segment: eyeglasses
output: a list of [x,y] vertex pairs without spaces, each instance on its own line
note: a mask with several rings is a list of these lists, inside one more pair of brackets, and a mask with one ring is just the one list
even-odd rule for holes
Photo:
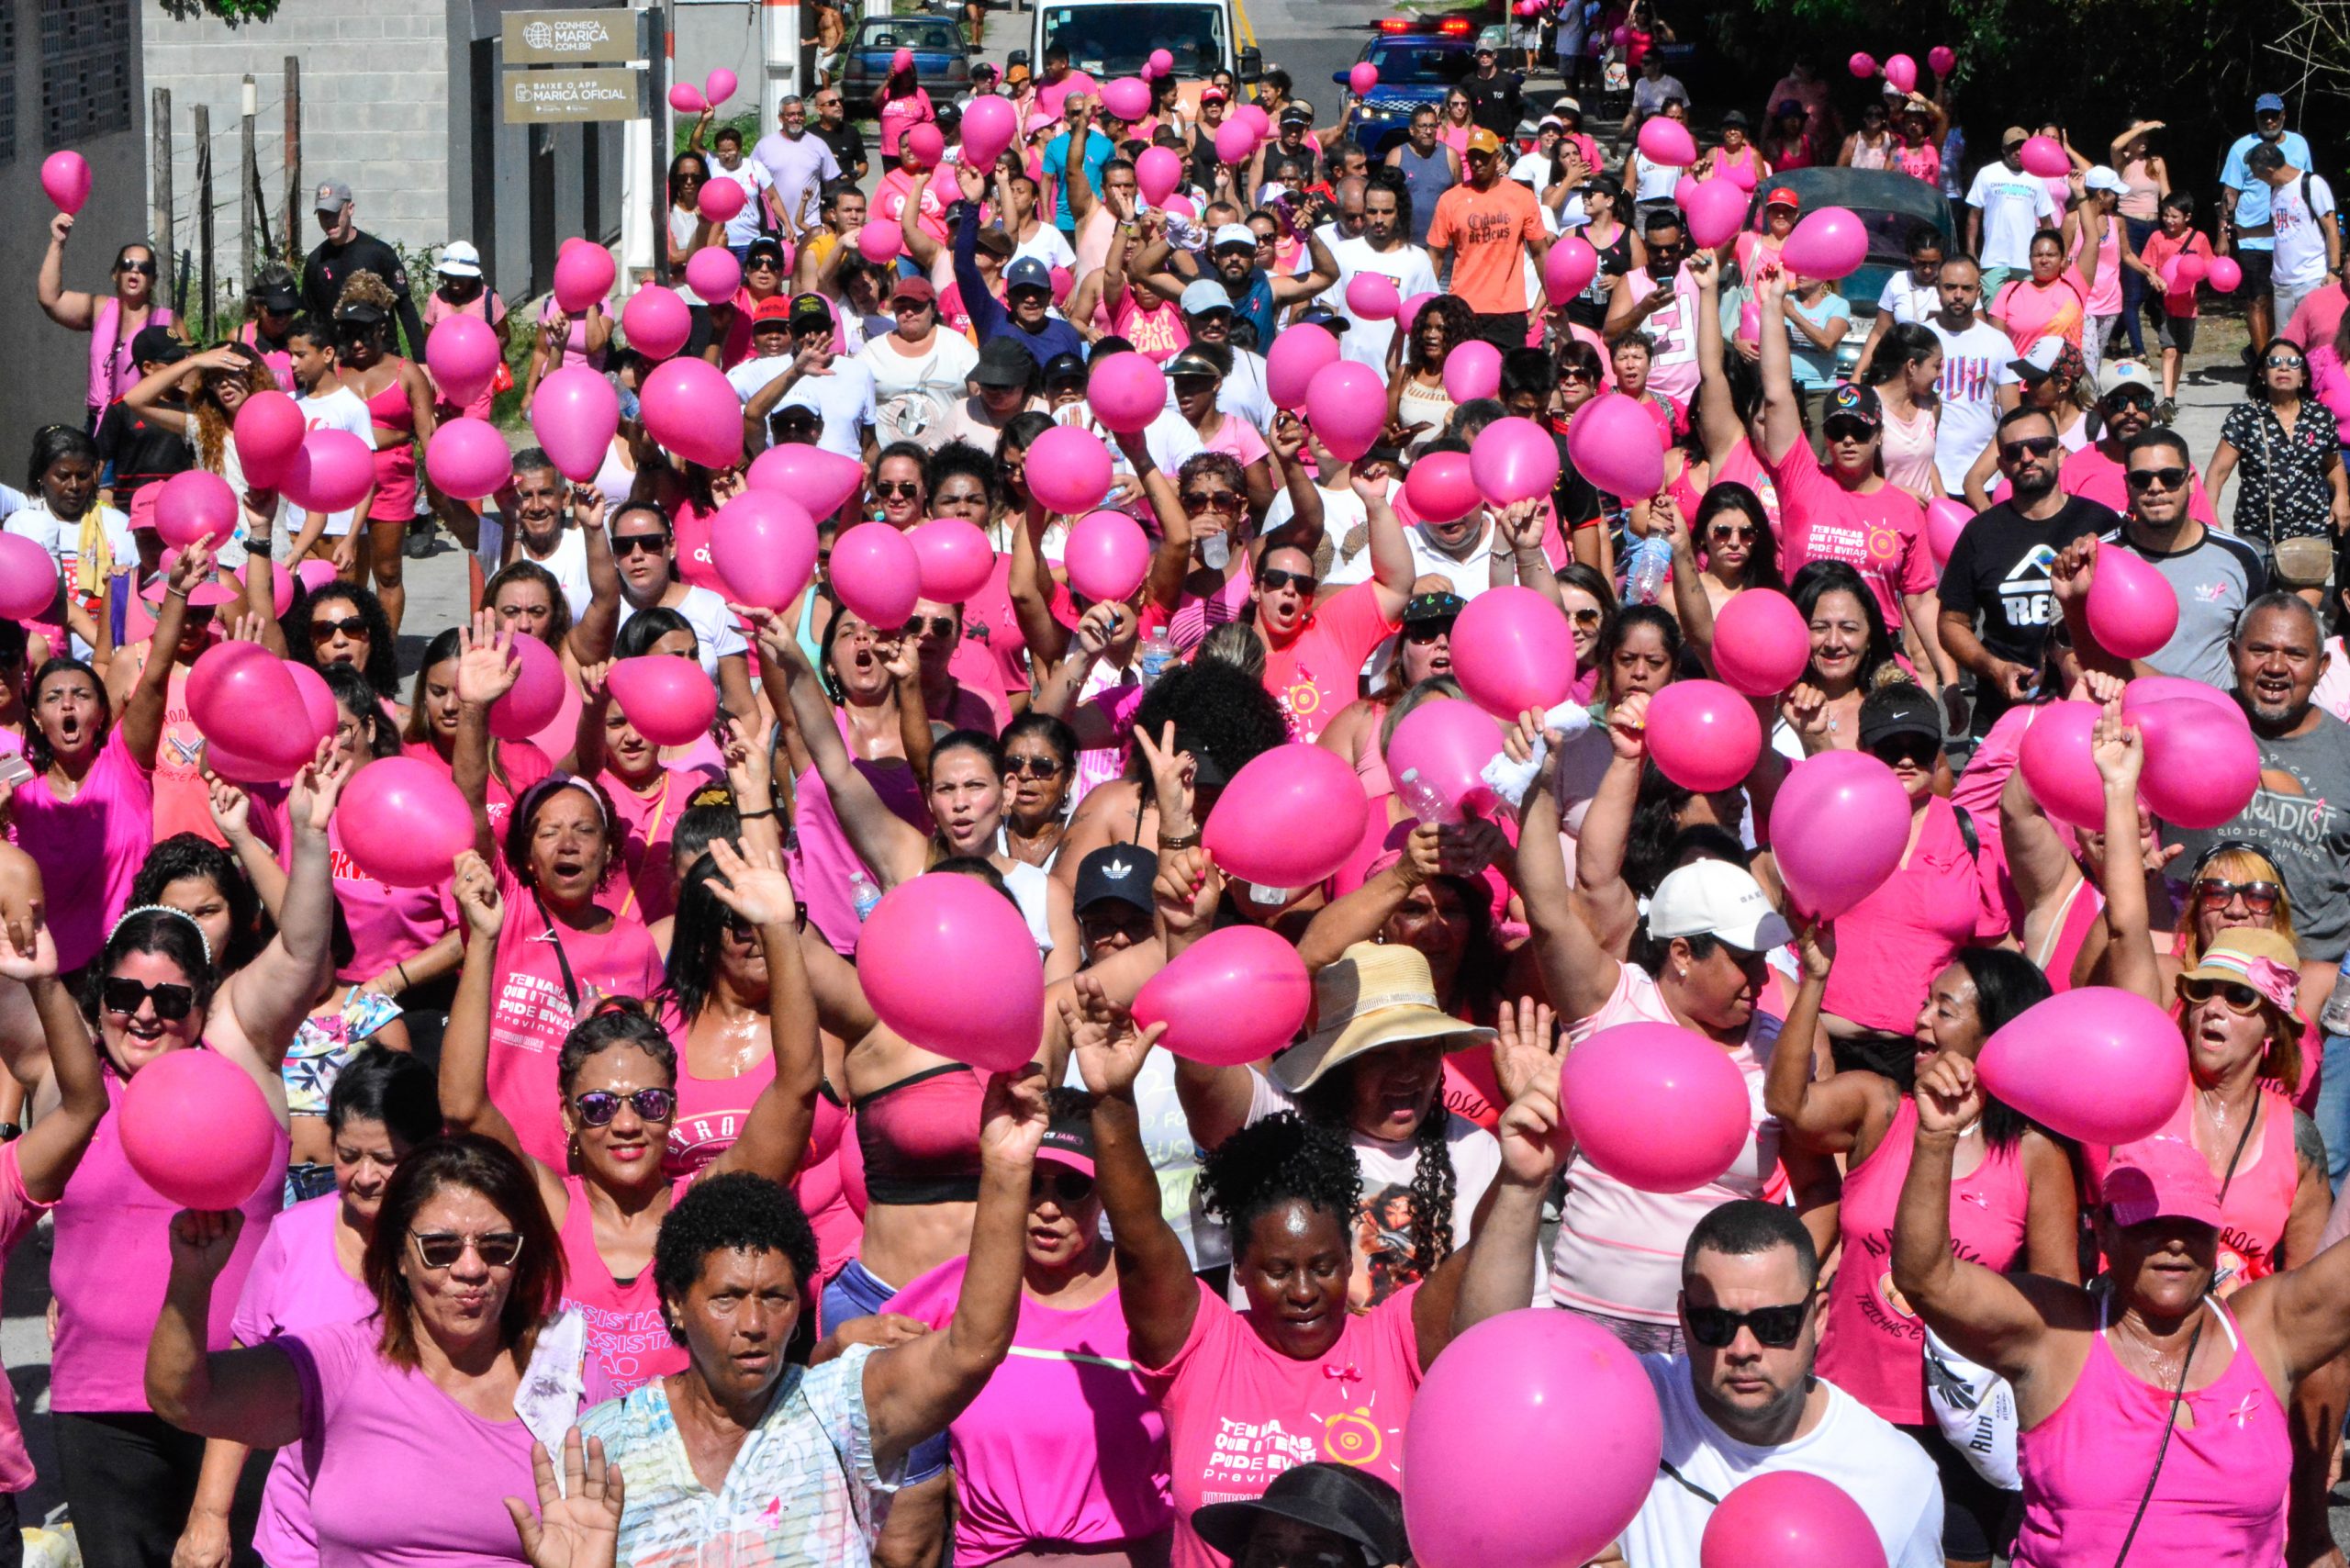
[[615,535],[610,540],[614,555],[623,557],[641,552],[658,554],[666,549],[669,538],[666,531],[631,535]]
[[309,633],[314,643],[323,644],[330,641],[338,634],[354,641],[368,637],[367,622],[361,616],[353,615],[336,619],[313,619],[309,625]]
[[177,1022],[189,1016],[195,1005],[195,991],[191,986],[176,983],[160,983],[151,986],[128,977],[110,977],[102,981],[101,1004],[106,1012],[129,1017],[137,1014],[143,1002],[151,1000],[156,1016],[164,1022]]
[[1455,622],[1450,618],[1446,619],[1408,623],[1404,627],[1403,634],[1404,641],[1416,645],[1429,645],[1450,636]]
[[1013,756],[1006,758],[1004,771],[1005,777],[1046,780],[1056,778],[1062,770],[1062,764],[1057,758],[1030,756]]
[[2059,442],[2055,436],[2027,438],[2002,443],[1999,449],[2000,460],[2006,462],[2017,462],[2028,457],[2035,459],[2047,457],[2057,449]]
[[586,1126],[601,1127],[612,1123],[624,1101],[647,1123],[665,1123],[670,1120],[676,1109],[676,1092],[668,1088],[649,1087],[623,1095],[603,1091],[590,1091],[576,1096],[572,1103],[580,1121]]
[[1758,1308],[1742,1313],[1686,1304],[1684,1299],[1684,1309],[1690,1338],[1707,1348],[1719,1350],[1732,1345],[1740,1328],[1750,1329],[1761,1346],[1785,1350],[1796,1342],[1810,1307],[1810,1302]]
[[908,620],[901,630],[901,635],[907,637],[921,637],[925,632],[934,638],[946,638],[957,631],[958,622],[956,617],[946,615],[926,617],[916,615]]
[[1316,589],[1317,581],[1311,574],[1288,571],[1268,567],[1260,570],[1257,579],[1260,590],[1277,591],[1284,588],[1293,588],[1300,595],[1310,598]]
[[1058,1204],[1067,1205],[1085,1201],[1091,1196],[1095,1187],[1094,1178],[1078,1170],[1056,1164],[1049,1170],[1040,1164],[1032,1170],[1031,1199],[1049,1195]]
[[2257,880],[2241,883],[2220,878],[2202,878],[2193,885],[2198,899],[2215,905],[2224,905],[2241,897],[2247,911],[2256,916],[2271,913],[2282,897],[2282,889],[2278,883],[2267,880]]
[[2188,480],[2188,471],[2181,466],[2167,466],[2157,468],[2128,471],[2125,475],[2125,482],[2130,489],[2142,492],[2149,489],[2176,490],[2183,487]]
[[2191,1004],[2199,1004],[2216,997],[2232,1011],[2240,1014],[2250,1014],[2255,1012],[2266,999],[2250,985],[2241,982],[2182,977],[2176,983],[2182,1001]]
[[917,481],[901,481],[890,482],[876,481],[873,487],[877,497],[895,498],[913,498],[921,495],[921,484]]
[[1835,419],[1825,421],[1822,432],[1828,441],[1865,443],[1875,437],[1876,431],[1863,421],[1853,419]]
[[1244,499],[1238,492],[1227,489],[1212,492],[1185,492],[1179,497],[1180,503],[1188,511],[1212,511],[1226,515],[1236,515],[1243,510]]
[[516,1263],[523,1246],[523,1238],[516,1232],[499,1231],[473,1236],[449,1232],[420,1232],[411,1230],[408,1235],[419,1262],[429,1271],[441,1271],[454,1267],[468,1248],[475,1251],[486,1267],[505,1269]]

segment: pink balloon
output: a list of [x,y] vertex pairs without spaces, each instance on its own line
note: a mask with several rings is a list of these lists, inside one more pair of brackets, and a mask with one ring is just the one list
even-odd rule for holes
[[38,542],[21,535],[0,532],[0,616],[18,620],[45,617],[56,604],[61,579],[57,562]]
[[1056,307],[1065,305],[1075,281],[1075,274],[1069,268],[1055,264],[1049,270],[1052,303]]
[[[281,619],[292,609],[295,594],[295,581],[292,574],[282,568],[272,570],[271,578],[272,614]],[[248,582],[252,565],[249,557],[248,566],[238,569],[233,575],[240,586],[235,597],[240,603],[245,599],[242,585]],[[308,666],[289,665],[289,668],[314,674]]]
[[890,71],[892,74],[908,71],[913,69],[915,64],[914,55],[911,48],[901,48],[895,50],[890,62]]
[[1512,416],[1496,420],[1479,433],[1472,444],[1471,467],[1477,487],[1489,502],[1498,507],[1550,496],[1561,468],[1556,440],[1548,429],[1531,420]]
[[[284,665],[297,691],[312,741],[312,754],[315,757],[317,743],[333,738],[340,725],[337,700],[322,676],[313,667],[285,659]],[[282,616],[285,611],[282,609],[276,611]]]
[[2175,268],[2177,280],[2182,286],[2190,286],[2205,280],[2209,275],[2210,263],[2201,255],[2192,252],[2185,252],[2173,258],[2169,264]]
[[1384,752],[1397,797],[1423,822],[1457,823],[1472,813],[1489,814],[1497,802],[1494,790],[1481,778],[1482,770],[1502,751],[1503,734],[1494,720],[1469,702],[1439,698],[1420,702],[1392,732]]
[[1018,113],[1008,99],[993,95],[976,97],[963,114],[960,134],[964,163],[972,167],[990,168],[1012,144],[1018,132]]
[[715,174],[700,187],[697,205],[699,217],[715,223],[726,223],[740,214],[746,204],[747,196],[742,186],[733,179]]
[[1288,1045],[1302,1025],[1312,1002],[1312,981],[1295,947],[1279,935],[1257,925],[1234,925],[1202,937],[1150,979],[1136,995],[1132,1005],[1137,1028],[1165,1022],[1168,1029],[1159,1043],[1177,1056],[1218,1066],[1244,1065],[1271,1056]]
[[2232,711],[2207,701],[2178,698],[2144,706],[2133,717],[2144,738],[2146,763],[2140,787],[2148,806],[2158,819],[2189,830],[2213,830],[2235,820],[2249,806],[2261,783],[2261,751],[2240,709]]
[[[1604,1328],[1570,1312],[1528,1308],[1497,1315],[1458,1335],[1428,1368],[1410,1407],[1404,1436],[1402,1501],[1414,1559],[1423,1568],[1579,1568],[1623,1535],[1647,1497],[1662,1452],[1662,1422],[1653,1389],[1638,1358]],[[1507,1506],[1467,1506],[1478,1497],[1508,1497]]]
[[1101,102],[1110,117],[1131,123],[1141,119],[1149,114],[1152,95],[1149,84],[1137,77],[1120,77],[1104,84],[1101,91]]
[[278,1176],[277,1123],[258,1085],[247,1071],[211,1049],[173,1049],[155,1058],[133,1074],[118,1112],[122,1151],[141,1181],[173,1204],[199,1212],[233,1210]]
[[1782,253],[1786,267],[1813,278],[1841,279],[1858,269],[1866,261],[1868,241],[1866,227],[1858,217],[1846,208],[1833,207],[1816,209],[1800,218],[1784,243]]
[[665,360],[680,352],[691,336],[692,326],[690,308],[677,292],[660,285],[648,285],[633,293],[621,312],[621,322],[628,345],[649,359]]
[[680,114],[699,115],[708,106],[699,89],[689,83],[677,83],[668,89],[667,101],[672,110]]
[[1636,139],[1638,147],[1642,155],[1652,162],[1671,167],[1685,167],[1696,162],[1697,151],[1694,140],[1685,125],[1663,114],[1655,114],[1640,125]]
[[1369,817],[1369,801],[1350,765],[1335,753],[1312,744],[1293,742],[1276,746],[1248,761],[1233,775],[1209,813],[1203,842],[1216,865],[1227,873],[1264,888],[1298,889],[1319,883],[1341,867],[1360,844]]
[[946,604],[959,604],[978,595],[986,586],[995,565],[995,554],[986,535],[969,521],[941,517],[925,521],[907,532],[906,537],[915,550],[922,597]]
[[1854,52],[1848,62],[1848,67],[1854,77],[1866,80],[1877,74],[1878,66],[1874,57],[1866,52]]
[[91,169],[82,154],[70,149],[49,154],[40,167],[40,182],[44,192],[60,210],[70,215],[78,214],[86,202],[92,188],[93,180]]
[[1379,76],[1376,65],[1367,61],[1359,62],[1349,69],[1348,86],[1358,96],[1366,96],[1378,84]]
[[1770,813],[1771,842],[1782,880],[1803,912],[1831,920],[1866,899],[1897,868],[1908,844],[1912,809],[1906,791],[1886,764],[1861,752],[1830,751],[1799,761],[1789,771]]
[[[1431,292],[1422,292],[1410,297],[1404,301],[1399,315],[1399,320],[1408,327],[1416,324],[1421,309],[1438,296]],[[1555,245],[1552,253],[1557,253]]]
[[1026,453],[1024,472],[1031,493],[1053,512],[1078,515],[1098,505],[1112,488],[1112,460],[1101,439],[1079,426],[1057,426],[1040,434]]
[[769,448],[754,460],[746,477],[750,486],[788,497],[805,506],[811,518],[830,518],[863,489],[866,476],[863,465],[854,459],[818,447],[792,444]]
[[1304,399],[1308,424],[1315,437],[1342,462],[1351,463],[1363,456],[1375,443],[1386,422],[1386,389],[1384,378],[1369,366],[1351,361],[1337,360],[1313,374]]
[[662,655],[643,655],[612,663],[606,678],[607,688],[628,722],[648,740],[658,745],[686,745],[707,734],[717,714],[718,696],[715,686],[695,659]]
[[1043,971],[1038,947],[1016,905],[983,881],[951,872],[931,872],[901,883],[886,892],[860,930],[856,953],[858,981],[883,1024],[912,1044],[989,1071],[1014,1071],[1034,1058],[1042,1036],[1044,1000]]
[[1091,602],[1124,602],[1139,588],[1148,575],[1151,559],[1151,543],[1135,520],[1124,512],[1104,510],[1088,513],[1072,527],[1063,545],[1063,563],[1070,588]]
[[1567,699],[1575,679],[1575,651],[1572,627],[1557,607],[1537,590],[1520,586],[1494,587],[1472,599],[1457,618],[1449,642],[1454,674],[1469,699],[1489,714],[1513,723],[1528,709],[1546,711]]
[[1272,134],[1272,128],[1269,115],[1260,104],[1247,102],[1236,106],[1231,112],[1231,118],[1249,127],[1253,134],[1260,140],[1270,139]]
[[722,105],[733,95],[738,84],[736,73],[724,68],[714,68],[704,82],[703,94],[706,103],[713,108]]
[[492,735],[507,740],[529,740],[544,729],[561,709],[567,678],[558,655],[537,636],[517,635],[510,646],[520,671],[515,685],[492,703],[486,717]]
[[2060,992],[2033,1005],[1996,1031],[1984,1046],[1975,1064],[1985,1090],[2025,1115],[2083,1143],[2124,1144],[2158,1133],[2177,1111],[2188,1089],[2188,1067],[2177,1024],[2158,1005],[2119,987],[2089,986]]
[[1501,353],[1494,345],[1481,339],[1473,339],[1453,345],[1446,354],[1442,376],[1448,397],[1457,405],[1473,400],[1497,397],[1500,384]]
[[2133,720],[2154,706],[2178,699],[2201,702],[2230,718],[2249,733],[2249,721],[2232,694],[2190,678],[2153,675],[2132,678],[2124,688],[2121,700],[2121,713]]
[[874,218],[859,228],[856,239],[857,250],[864,259],[878,267],[893,262],[901,252],[903,244],[901,225],[894,221]]
[[431,479],[442,492],[464,500],[477,500],[491,496],[511,480],[511,454],[502,435],[484,419],[460,418],[443,421],[434,431],[427,445],[426,466]]
[[367,762],[345,785],[335,812],[341,846],[363,872],[392,887],[431,887],[450,879],[455,856],[474,846],[475,830],[471,808],[445,771],[410,757],[397,756]]
[[1580,236],[1569,235],[1553,243],[1545,258],[1543,274],[1545,294],[1554,305],[1561,303],[1582,293],[1596,276],[1600,260],[1595,248]]
[[1975,514],[1964,501],[1943,497],[1929,501],[1927,508],[1927,537],[1930,554],[1938,572],[1947,565],[1960,533]]
[[785,609],[811,578],[818,552],[818,531],[808,510],[789,497],[753,486],[722,505],[712,519],[711,546],[712,564],[732,599],[746,605],[776,610]]
[[1377,272],[1360,272],[1349,281],[1344,293],[1348,313],[1354,318],[1365,320],[1392,320],[1401,309],[1401,299],[1393,279]]
[[307,510],[332,512],[352,509],[375,483],[374,452],[362,438],[341,429],[324,428],[308,431],[277,485],[294,504]]
[[1278,332],[1266,356],[1267,391],[1277,407],[1295,409],[1304,404],[1308,388],[1317,372],[1339,360],[1341,352],[1336,337],[1326,330]]
[[1699,180],[1682,179],[1674,193],[1688,222],[1690,239],[1700,247],[1713,248],[1731,241],[1742,228],[1749,193],[1732,178],[1719,176]]
[[1929,50],[1928,64],[1938,78],[1948,76],[1954,67],[1957,58],[1953,50],[1946,46],[1936,46]]
[[1648,751],[1662,773],[1675,784],[1701,794],[1731,790],[1745,778],[1760,755],[1763,734],[1750,702],[1726,684],[1708,680],[1684,680],[1672,683],[1651,696],[1645,720]]
[[[1886,1551],[1870,1518],[1858,1503],[1831,1482],[1809,1472],[1789,1469],[1759,1473],[1733,1487],[1706,1521],[1701,1539],[1700,1568],[1816,1568],[1831,1562],[1841,1568],[1886,1568]],[[1887,66],[1887,77],[1901,85],[1891,66],[1908,62],[1898,55]]]
[[1907,54],[1897,54],[1885,61],[1884,73],[1888,84],[1905,94],[1914,91],[1918,79],[1918,72],[1916,62]]
[[444,318],[429,331],[425,359],[442,399],[460,406],[470,404],[489,387],[502,357],[502,348],[495,332],[482,319],[462,315]]
[[1716,612],[1713,654],[1716,673],[1722,683],[1743,697],[1774,697],[1793,687],[1802,677],[1810,656],[1809,632],[1803,615],[1789,598],[1777,590],[1757,588],[1738,592]]
[[1600,1170],[1640,1191],[1668,1193],[1690,1192],[1719,1178],[1738,1158],[1752,1130],[1753,1115],[1743,1075],[1723,1047],[1692,1031],[1670,1024],[1638,1022],[1600,1029],[1569,1053],[1561,1070],[1561,1103],[1581,1154]]
[[287,724],[285,715],[303,712],[301,696],[283,663],[253,643],[219,643],[206,650],[191,668],[185,693],[190,720],[206,737],[274,770],[274,777],[285,778],[312,759],[316,740],[302,724]]
[[1404,483],[1404,497],[1416,519],[1425,522],[1446,523],[1465,517],[1482,502],[1473,476],[1469,454],[1453,452],[1441,452],[1425,454],[1413,465]]
[[920,564],[913,547],[899,531],[885,523],[866,521],[839,533],[829,560],[828,576],[834,593],[851,612],[875,628],[889,632],[902,626],[921,596]]
[[721,244],[704,245],[688,257],[685,270],[686,284],[705,303],[730,304],[741,288],[741,266],[730,251]]
[[1214,150],[1219,160],[1225,164],[1237,166],[1245,163],[1255,151],[1259,140],[1259,133],[1247,122],[1237,118],[1230,118],[1217,127],[1214,138]]
[[335,580],[337,575],[331,562],[314,557],[304,559],[295,569],[294,576],[307,591],[315,594]]
[[2102,830],[2105,818],[2105,790],[2092,756],[2091,737],[2099,711],[2093,702],[2063,700],[2045,705],[2034,714],[2019,747],[2019,764],[2034,799],[2048,815],[2079,829]]
[[2233,257],[2214,257],[2208,264],[2206,279],[2214,289],[2222,293],[2232,293],[2241,286],[2243,274],[2240,264]]
[[162,483],[155,500],[154,516],[157,533],[166,544],[183,549],[199,540],[209,540],[216,548],[233,533],[240,519],[241,500],[225,480],[214,474],[198,469],[178,473]]
[[2157,568],[2126,548],[2108,546],[2098,549],[2085,608],[2089,627],[2099,646],[2122,659],[2149,659],[2167,644],[2177,630],[2180,612],[2175,588]]
[[618,393],[603,375],[581,361],[562,365],[541,379],[532,408],[531,423],[539,443],[565,476],[576,484],[590,484],[607,458],[621,419]]
[[1154,147],[1146,150],[1135,162],[1137,186],[1145,202],[1153,207],[1162,206],[1180,185],[1182,176],[1182,160],[1172,149]]
[[249,394],[235,414],[233,428],[240,464],[250,485],[275,487],[304,440],[307,420],[292,398],[281,391],[269,390]]
[[943,134],[934,124],[925,122],[915,125],[905,132],[905,149],[911,151],[920,169],[934,169],[944,161],[946,143]]
[[1648,498],[1663,487],[1662,445],[1656,421],[1640,403],[1620,393],[1606,393],[1592,400],[1573,415],[1568,433],[1569,453],[1580,472],[1597,488],[1630,502]]
[[618,276],[612,254],[601,245],[584,243],[565,248],[557,257],[554,274],[554,290],[558,307],[567,314],[581,315],[607,299]]
[[1162,48],[1154,50],[1148,57],[1147,63],[1150,72],[1154,76],[1164,77],[1172,73],[1174,68],[1174,59],[1170,50]]
[[2027,139],[2020,151],[2020,162],[2025,172],[2045,178],[2065,177],[2072,173],[2072,163],[2062,144],[2053,139],[2042,134]]
[[1086,386],[1086,399],[1103,426],[1113,432],[1132,434],[1144,431],[1166,410],[1167,381],[1159,366],[1142,353],[1126,352],[1113,353],[1091,364]]
[[643,418],[648,431],[659,443],[690,461],[712,469],[730,468],[742,463],[743,420],[741,400],[718,367],[699,358],[670,358],[646,375],[639,390]]

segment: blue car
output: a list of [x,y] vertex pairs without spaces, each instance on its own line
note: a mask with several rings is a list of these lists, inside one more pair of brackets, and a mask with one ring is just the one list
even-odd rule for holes
[[[1390,31],[1393,24],[1382,24],[1382,33],[1364,47],[1356,63],[1370,62],[1379,72],[1379,81],[1355,112],[1351,134],[1374,162],[1405,137],[1413,112],[1423,104],[1441,109],[1449,89],[1473,73],[1475,39],[1467,21],[1449,17],[1431,30]],[[1348,71],[1333,73],[1335,84],[1348,85]]]
[[948,17],[918,15],[868,17],[860,21],[846,46],[839,86],[853,117],[870,119],[872,101],[890,74],[890,65],[897,49],[912,50],[919,80],[940,103],[968,90],[970,80],[970,51],[959,20]]

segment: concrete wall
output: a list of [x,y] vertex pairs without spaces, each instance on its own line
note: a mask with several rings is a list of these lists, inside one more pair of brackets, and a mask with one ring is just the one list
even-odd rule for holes
[[0,208],[18,214],[17,221],[0,226],[0,276],[6,280],[0,313],[0,363],[8,365],[9,396],[0,398],[0,482],[21,486],[32,432],[45,423],[81,424],[87,381],[87,338],[58,328],[37,308],[34,288],[54,209],[42,192],[38,175],[44,157],[63,146],[82,151],[94,171],[93,193],[81,213],[65,258],[67,288],[105,292],[117,247],[148,233],[143,179],[147,119],[140,73],[139,29],[158,13],[139,0],[83,0],[67,7],[71,50],[54,67],[44,62],[41,0],[0,0]]

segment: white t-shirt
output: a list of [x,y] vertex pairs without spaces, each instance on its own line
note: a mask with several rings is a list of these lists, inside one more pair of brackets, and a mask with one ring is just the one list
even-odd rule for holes
[[[1195,430],[1176,409],[1164,409],[1142,432],[1144,442],[1153,464],[1172,485],[1184,462],[1207,449]],[[1086,430],[1102,441],[1110,453],[1113,474],[1130,476],[1133,472],[1114,437],[1093,415],[1089,404],[1081,400],[1053,412],[1055,423]]]
[[773,381],[787,373],[794,362],[795,353],[788,352],[778,355],[752,357],[742,361],[725,373],[726,378],[745,406]]
[[728,179],[742,188],[746,198],[743,208],[725,224],[724,241],[730,248],[746,247],[761,234],[761,193],[772,187],[775,180],[765,166],[755,159],[745,155],[734,170],[725,169],[714,154],[708,161],[712,178]]
[[817,443],[824,449],[862,462],[862,436],[878,422],[875,380],[871,368],[860,358],[836,356],[830,364],[831,375],[804,376],[786,393],[778,407],[808,407],[817,409],[823,421]]
[[1880,292],[1876,305],[1881,315],[1889,314],[1889,319],[1898,324],[1919,324],[1940,308],[1938,286],[1935,283],[1918,284],[1910,271],[1905,268],[1893,274]]
[[[305,419],[306,430],[333,429],[347,431],[373,447],[373,421],[364,401],[346,386],[337,386],[319,396],[298,398],[296,404]],[[349,533],[353,524],[355,508],[328,514],[322,536],[338,539]]]
[[2270,208],[2275,229],[2274,284],[2281,287],[2306,288],[2321,283],[2326,275],[2325,226],[2332,222],[2335,207],[2334,194],[2322,177],[2311,173],[2282,187],[2270,187]]
[[[1690,1484],[1719,1499],[1743,1482],[1765,1473],[1793,1470],[1816,1475],[1846,1492],[1875,1527],[1889,1568],[1941,1568],[1943,1501],[1935,1463],[1917,1442],[1823,1379],[1829,1401],[1817,1428],[1790,1442],[1772,1448],[1755,1448],[1730,1438],[1697,1407],[1687,1357],[1640,1356],[1657,1396],[1664,1429],[1662,1459]],[[1691,1568],[1699,1562],[1703,1531],[1714,1507],[1660,1469],[1644,1504],[1618,1542],[1629,1568]]]
[[1942,343],[1944,363],[1936,386],[1941,402],[1934,456],[1946,492],[1961,495],[1966,474],[1993,437],[1999,413],[1995,394],[2001,370],[2016,357],[2013,342],[2006,333],[1978,319],[1962,332],[1953,333],[1933,319],[1924,322]]
[[[56,518],[38,497],[29,504],[7,515],[4,531],[36,541],[58,564],[61,573],[70,572],[69,562],[78,558],[83,521],[65,521]],[[99,523],[117,572],[131,575],[134,591],[138,590],[139,556],[137,543],[125,513],[93,501],[91,505],[98,510]],[[94,651],[80,636],[68,633],[73,656],[87,660]],[[103,583],[73,583],[76,594],[91,594],[103,590]]]
[[1977,172],[1965,197],[1966,205],[1982,211],[1981,264],[1986,268],[2028,268],[2030,243],[2034,231],[2052,223],[2062,214],[2041,177],[2008,168],[2003,161],[1994,161]]
[[[670,608],[686,621],[696,636],[698,659],[705,674],[715,681],[721,658],[746,654],[747,645],[722,596],[707,588],[688,587],[682,600]],[[616,631],[624,626],[637,611],[625,597],[621,598]]]
[[947,387],[956,398],[964,395],[966,383],[978,364],[979,353],[967,336],[941,328],[934,331],[929,348],[917,355],[901,352],[902,342],[894,332],[869,340],[856,357],[871,375],[877,396],[888,398],[925,386]]
[[[555,549],[544,559],[532,554],[526,546],[518,544],[512,559],[534,564],[553,575],[563,593],[575,625],[584,617],[593,599],[588,575],[584,532],[577,525],[566,524],[557,536]],[[496,552],[502,552],[506,523],[502,514],[491,513],[484,516],[483,536],[485,547],[494,552],[485,561],[486,567],[495,573]],[[494,525],[499,537],[496,546],[490,545],[490,535]]]
[[1368,273],[1382,274],[1394,281],[1398,297],[1406,300],[1421,293],[1436,293],[1441,289],[1427,250],[1406,242],[1386,252],[1377,252],[1367,239],[1359,237],[1341,241],[1329,248],[1338,266],[1338,280],[1320,298],[1351,325],[1338,339],[1342,357],[1387,374],[1387,354],[1396,330],[1394,319],[1372,320],[1359,317],[1345,305],[1346,287],[1356,275]]
[[1058,267],[1074,271],[1077,263],[1076,254],[1067,239],[1053,223],[1040,223],[1035,236],[1016,241],[1013,260],[1035,258],[1048,268]]

